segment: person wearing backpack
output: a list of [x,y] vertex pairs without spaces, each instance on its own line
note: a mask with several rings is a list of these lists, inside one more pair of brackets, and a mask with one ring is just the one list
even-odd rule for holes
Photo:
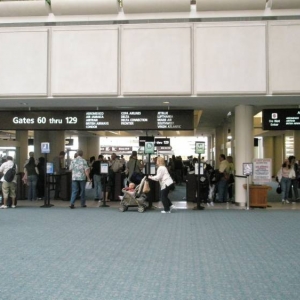
[[1,165],[0,169],[0,173],[4,173],[1,179],[2,184],[3,204],[0,208],[2,209],[6,209],[7,207],[7,203],[9,195],[10,196],[12,200],[12,208],[16,208],[16,196],[17,176],[16,177],[17,169],[17,165],[13,162],[13,158],[11,156],[7,156],[7,161]]

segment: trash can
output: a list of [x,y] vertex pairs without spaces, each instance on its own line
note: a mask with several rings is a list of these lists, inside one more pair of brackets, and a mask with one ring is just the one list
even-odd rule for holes
[[[252,184],[250,185],[249,186],[249,206],[252,207],[261,207],[266,208],[267,206],[267,195],[268,191],[272,189],[270,186],[264,185],[256,185]],[[242,186],[246,189],[247,189],[247,185],[245,184]]]

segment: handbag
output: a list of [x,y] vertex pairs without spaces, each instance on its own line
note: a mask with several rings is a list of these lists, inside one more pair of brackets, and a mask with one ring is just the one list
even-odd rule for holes
[[136,172],[134,172],[131,176],[129,180],[137,185],[140,184],[140,183],[142,180],[144,176],[144,174]]
[[280,193],[281,195],[282,191],[280,183],[279,183],[277,188],[276,191],[279,195]]
[[[142,180],[144,176],[144,174],[140,172],[135,172],[135,171],[132,174],[129,179],[131,183],[132,182],[136,184],[136,185],[140,184],[140,183]],[[136,162],[138,161],[135,161],[135,163],[134,170],[136,169]]]
[[145,180],[144,183],[143,187],[143,191],[141,192],[145,193],[149,193],[150,191],[150,186],[148,180]]
[[92,189],[92,182],[87,181],[85,187],[85,189]]

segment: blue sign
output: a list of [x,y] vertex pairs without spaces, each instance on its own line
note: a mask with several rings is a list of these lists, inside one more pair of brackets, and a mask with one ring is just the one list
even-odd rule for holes
[[45,154],[50,153],[50,143],[48,142],[44,142],[42,143],[41,144],[41,153]]

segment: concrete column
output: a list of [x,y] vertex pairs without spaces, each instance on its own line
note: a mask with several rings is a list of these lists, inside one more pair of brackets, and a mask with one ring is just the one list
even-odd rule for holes
[[87,152],[85,153],[84,154],[85,157],[90,158],[91,156],[95,156],[96,160],[100,152],[100,138],[97,136],[93,137],[88,137],[87,140]]
[[297,160],[300,160],[300,131],[298,130],[299,131],[294,131],[294,155],[295,155]]
[[18,167],[19,172],[20,171],[23,171],[23,166],[25,162],[29,155],[28,150],[28,131],[26,130],[19,130],[17,131],[16,132],[16,141],[20,143],[19,144],[20,146],[16,148],[16,156],[15,161]]
[[285,136],[284,134],[279,136],[274,137],[274,167],[275,175],[277,172],[280,168],[285,158]]
[[48,133],[50,145],[50,153],[48,156],[48,161],[53,161],[54,157],[58,156],[60,151],[65,151],[65,132],[63,131],[49,131]]
[[213,137],[209,136],[207,138],[207,161],[210,162],[212,158],[211,157],[211,146],[212,148],[211,142],[212,138]]
[[216,130],[216,134],[215,155],[216,160],[215,164],[215,168],[218,168],[219,164],[218,158],[220,154],[225,154],[225,145],[226,147],[224,140],[224,128],[222,127],[218,127]]
[[87,137],[79,136],[78,137],[78,150],[82,150],[83,151],[83,155],[86,160],[87,160],[90,158],[87,156],[88,152],[88,139]]
[[[44,142],[50,142],[49,140],[48,131],[41,131],[35,130],[34,133],[34,157],[37,159],[42,156],[44,157],[44,154],[41,153],[41,143]],[[50,143],[50,151],[52,151],[52,146]]]
[[[237,175],[243,175],[243,163],[248,162],[252,162],[253,160],[253,106],[240,105],[235,108],[235,157],[235,167]],[[246,191],[242,185],[247,181],[243,178],[236,177],[235,184],[235,200],[238,205],[245,206],[246,202]]]
[[274,137],[264,137],[263,140],[263,158],[271,158],[272,160],[272,176],[275,176],[277,168],[275,167],[275,163],[274,146]]
[[232,117],[231,120],[231,134],[232,138],[231,143],[231,149],[233,158],[235,158],[236,149],[235,148],[235,117]]

